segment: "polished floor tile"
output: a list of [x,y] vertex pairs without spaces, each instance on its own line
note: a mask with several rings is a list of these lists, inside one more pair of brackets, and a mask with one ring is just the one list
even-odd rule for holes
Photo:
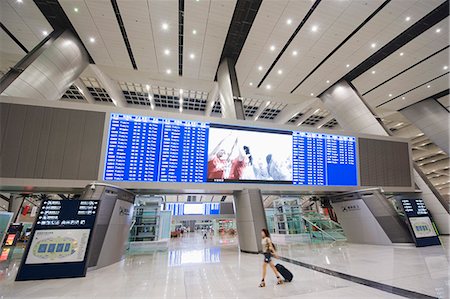
[[[392,294],[336,277],[285,262],[281,262],[294,274],[293,282],[277,286],[275,276],[269,271],[266,279],[267,287],[257,288],[261,277],[262,255],[239,253],[236,238],[217,238],[202,241],[201,235],[192,233],[185,237],[171,241],[168,251],[144,255],[128,256],[125,260],[104,268],[88,272],[86,278],[18,282],[14,281],[18,260],[13,260],[0,278],[0,298],[401,298]],[[449,293],[442,289],[441,281],[448,279],[448,256],[440,254],[438,249],[426,250],[406,247],[392,248],[343,244],[327,244],[318,246],[280,246],[280,253],[291,258],[315,263],[319,265],[370,277],[386,283],[396,284],[425,293],[431,290],[437,290],[442,293],[442,297]],[[416,261],[407,266],[409,259],[422,257],[422,265],[427,265],[426,271],[420,268],[421,263]],[[434,284],[425,285],[420,281],[433,279]],[[416,273],[409,273],[404,268],[415,269]],[[374,272],[369,275],[364,272]],[[377,262],[380,257],[383,261]]]

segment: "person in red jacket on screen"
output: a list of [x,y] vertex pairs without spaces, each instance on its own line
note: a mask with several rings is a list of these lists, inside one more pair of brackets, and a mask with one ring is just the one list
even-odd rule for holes
[[224,175],[225,169],[227,165],[226,152],[222,149],[220,149],[211,158],[208,162],[208,168],[207,173],[208,179],[224,179]]
[[252,165],[252,155],[250,154],[250,150],[248,146],[243,146],[243,147],[239,149],[239,155],[232,161],[229,179],[238,180],[244,179],[244,170],[245,172],[247,166]]

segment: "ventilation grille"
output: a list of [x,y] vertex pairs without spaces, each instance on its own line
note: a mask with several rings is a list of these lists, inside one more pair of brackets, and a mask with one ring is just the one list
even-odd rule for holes
[[296,123],[300,118],[303,114],[302,113],[298,113],[298,114],[291,118],[288,122],[290,124]]
[[76,86],[72,85],[71,85],[67,91],[66,91],[62,97],[62,99],[67,100],[81,101],[85,101],[85,100],[82,94]]
[[244,105],[244,112],[246,117],[250,118],[254,116],[256,112],[259,108],[260,107],[254,106],[250,106]]
[[216,101],[214,104],[213,109],[212,107],[211,113],[220,114],[222,113],[221,108],[221,106],[220,101]]
[[317,124],[318,122],[324,118],[324,116],[312,115],[304,122],[303,121],[302,125],[308,125],[313,126]]
[[272,120],[287,106],[286,104],[276,103],[272,103],[268,102],[270,103],[264,110],[259,117],[261,119],[267,119]]
[[111,98],[106,91],[101,85],[97,79],[95,78],[89,77],[87,78],[81,78],[81,79],[94,99],[95,101],[100,102],[112,103],[113,102]]
[[335,127],[339,124],[338,123],[336,119],[333,119],[331,120],[321,127],[325,128],[329,128],[330,129]]

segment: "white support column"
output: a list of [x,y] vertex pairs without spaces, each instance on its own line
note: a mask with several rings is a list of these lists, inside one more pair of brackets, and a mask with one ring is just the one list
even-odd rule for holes
[[311,106],[316,105],[320,102],[320,100],[316,98],[308,100],[306,100],[299,104],[289,105],[281,111],[275,119],[276,124],[286,124],[288,121],[299,113]]
[[91,104],[95,104],[96,103],[94,99],[90,93],[86,86],[81,79],[79,79],[79,78],[75,80],[73,84],[78,88],[80,92],[86,100],[87,102]]
[[237,119],[236,114],[233,96],[232,84],[230,74],[228,62],[226,59],[220,63],[217,74],[217,78],[219,93],[219,97],[221,105],[222,114],[222,118]]
[[205,116],[210,116],[212,111],[213,106],[217,99],[219,99],[219,87],[217,82],[214,82],[214,84],[211,90],[208,95],[205,111]]
[[123,95],[122,91],[117,82],[114,81],[110,78],[102,71],[95,65],[90,64],[92,65],[89,66],[97,78],[110,96],[113,101],[114,104],[119,107],[124,107],[128,106],[128,105]]

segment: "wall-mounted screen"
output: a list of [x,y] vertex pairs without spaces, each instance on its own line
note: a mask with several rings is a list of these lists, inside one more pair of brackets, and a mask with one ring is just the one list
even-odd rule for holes
[[184,215],[204,215],[205,213],[205,208],[203,204],[184,204]]
[[178,120],[111,113],[104,176],[104,181],[170,182],[204,183],[208,182],[223,183],[259,183],[322,186],[356,186],[358,183],[356,149],[357,137],[330,134],[289,131]]
[[258,129],[214,124],[210,124],[208,146],[208,159],[207,180],[215,182],[227,181],[230,182],[258,182],[285,183],[292,184],[292,132],[264,129]]

